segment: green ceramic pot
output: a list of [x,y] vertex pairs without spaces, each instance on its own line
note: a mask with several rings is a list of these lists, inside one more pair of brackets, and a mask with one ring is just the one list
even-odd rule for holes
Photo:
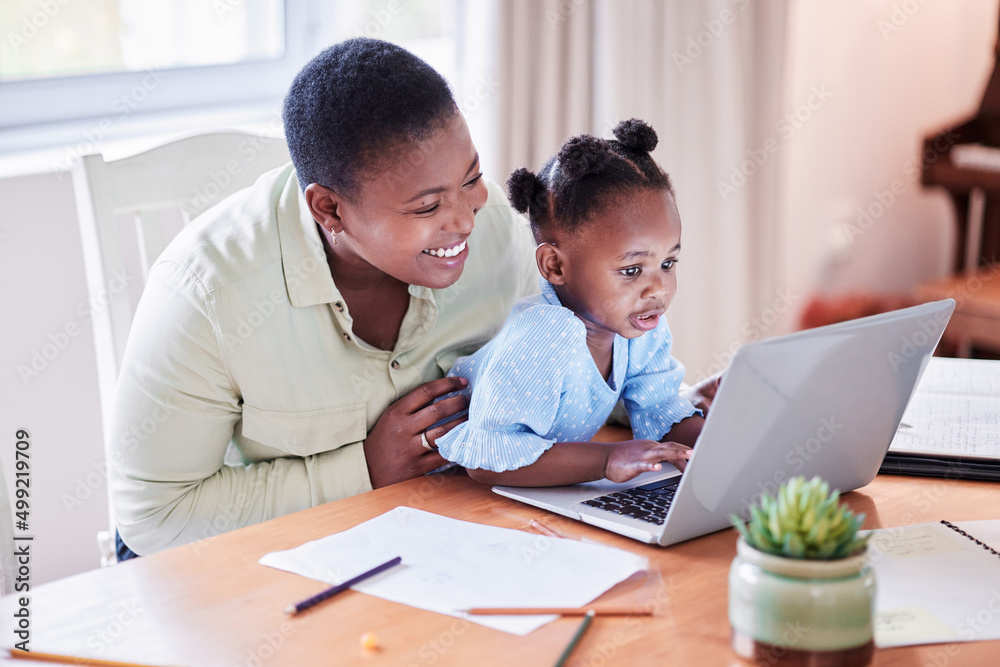
[[732,645],[736,654],[762,664],[866,665],[874,652],[873,625],[874,577],[868,565],[866,552],[839,560],[792,559],[765,553],[753,548],[741,538],[737,546],[738,554],[731,565],[729,581],[729,618],[732,630]]

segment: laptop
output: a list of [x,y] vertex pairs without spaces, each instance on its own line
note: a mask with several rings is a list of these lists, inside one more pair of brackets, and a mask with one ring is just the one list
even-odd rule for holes
[[789,477],[818,475],[844,493],[873,481],[921,375],[956,305],[948,299],[746,344],[738,350],[724,375],[683,476],[672,464],[620,484],[606,480],[570,486],[533,488],[493,486],[498,494],[648,543],[667,546],[731,526],[730,514],[749,519],[749,509],[765,493],[772,495]]

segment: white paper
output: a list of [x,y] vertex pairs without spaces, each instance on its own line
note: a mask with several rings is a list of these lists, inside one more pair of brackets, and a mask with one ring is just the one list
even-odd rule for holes
[[[931,643],[1000,639],[1000,558],[969,538],[940,523],[925,523],[911,526],[875,530],[869,544],[869,561],[874,570],[876,586],[875,607],[875,642],[880,648]],[[967,521],[954,524],[987,545],[1000,545],[1000,521]]]
[[902,418],[902,422],[890,447],[890,452],[929,454],[948,456],[1000,459],[1000,361],[957,359],[932,357]]
[[396,556],[402,556],[402,564],[357,585],[353,589],[384,599],[469,620],[499,630],[524,635],[559,617],[555,616],[471,616],[456,610],[478,607],[579,607],[587,604],[620,581],[647,568],[647,561],[636,554],[598,544],[538,535],[458,520],[407,507],[399,507],[350,529],[302,545],[294,549],[269,553],[260,559],[259,563],[335,585]]

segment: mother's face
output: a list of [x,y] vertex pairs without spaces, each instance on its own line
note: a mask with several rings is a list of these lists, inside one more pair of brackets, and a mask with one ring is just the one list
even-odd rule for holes
[[427,139],[406,143],[386,162],[383,171],[362,176],[358,194],[350,201],[321,186],[309,185],[306,194],[315,217],[326,230],[336,233],[335,260],[352,264],[363,270],[372,267],[403,282],[435,288],[449,287],[461,276],[468,253],[467,240],[473,228],[475,213],[486,203],[487,191],[480,171],[479,158],[463,117],[457,113]]

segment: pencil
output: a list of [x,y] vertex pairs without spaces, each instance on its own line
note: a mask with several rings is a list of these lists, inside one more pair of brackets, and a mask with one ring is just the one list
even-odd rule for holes
[[593,607],[567,608],[474,608],[459,610],[472,615],[551,615],[555,614],[567,616],[583,616],[590,613],[600,616],[653,616],[651,609],[634,606],[601,605]]
[[575,633],[559,658],[555,664],[555,667],[563,667],[573,651],[592,621],[595,614],[594,610],[589,610]]
[[289,614],[294,615],[306,610],[333,596],[350,588],[354,585],[401,563],[401,557],[398,556],[354,577],[340,584],[333,586],[322,592],[298,603],[288,606],[285,611]]
[[17,659],[71,664],[104,667],[151,667],[153,666],[137,663],[116,661],[94,658],[75,656],[70,656],[34,651],[28,652],[13,648],[8,649],[11,658]]
[[539,521],[533,519],[529,521],[529,527],[546,536],[558,538],[564,538],[565,536],[555,531]]

